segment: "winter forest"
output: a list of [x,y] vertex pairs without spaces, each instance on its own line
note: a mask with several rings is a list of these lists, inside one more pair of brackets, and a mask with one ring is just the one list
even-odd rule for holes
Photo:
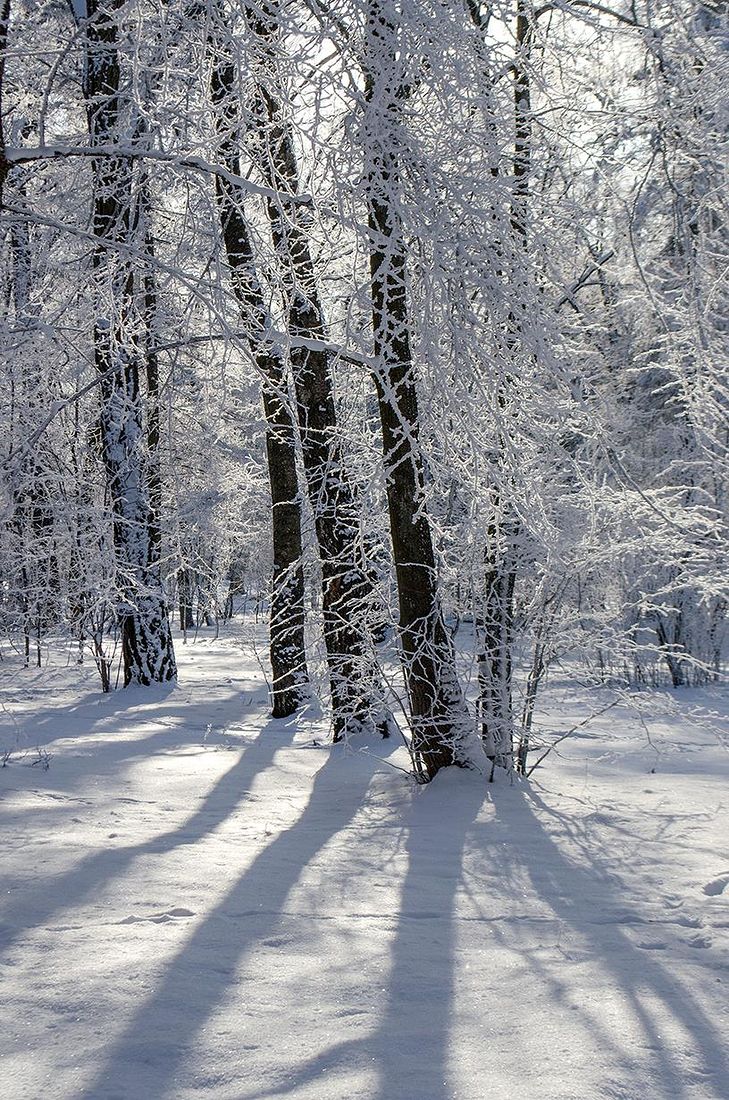
[[729,12],[725,0],[10,0],[0,0],[0,768],[3,1093],[12,1100],[682,1100],[729,1098],[728,618]]

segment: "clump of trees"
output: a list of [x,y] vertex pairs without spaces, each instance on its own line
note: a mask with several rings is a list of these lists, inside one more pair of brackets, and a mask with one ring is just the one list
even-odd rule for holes
[[[311,693],[312,631],[322,638],[334,739],[374,726],[387,733],[396,709],[419,778],[478,758],[526,771],[537,688],[551,661],[566,656],[600,681],[699,683],[721,674],[726,638],[727,345],[726,6],[723,0],[514,3],[296,0],[3,0],[0,5],[1,407],[0,616],[4,633],[38,664],[48,632],[70,630],[97,663],[105,691],[112,687],[115,643],[124,684],[158,684],[176,678],[170,616],[176,604],[183,632],[230,617],[237,595],[263,585],[269,617],[272,713],[293,716]],[[392,641],[402,669],[393,681]]]

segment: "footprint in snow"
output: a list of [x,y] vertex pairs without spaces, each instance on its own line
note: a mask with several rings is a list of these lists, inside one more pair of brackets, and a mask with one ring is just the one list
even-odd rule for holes
[[729,872],[724,872],[704,885],[703,890],[704,894],[711,896],[721,895],[729,883]]
[[681,927],[688,928],[699,928],[703,927],[703,923],[699,918],[691,916],[682,916],[677,918],[673,923]]
[[179,918],[188,918],[195,915],[192,911],[181,907],[177,907],[161,913],[157,913],[146,916],[131,915],[117,922],[122,925],[147,922],[158,923],[166,923]]
[[696,934],[688,939],[686,942],[688,946],[698,949],[709,949],[712,945],[712,940],[708,935]]

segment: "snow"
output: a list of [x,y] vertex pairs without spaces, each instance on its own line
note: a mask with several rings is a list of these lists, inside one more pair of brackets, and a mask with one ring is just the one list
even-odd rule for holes
[[[729,873],[726,746],[710,725],[695,720],[697,706],[721,707],[718,694],[695,692],[648,723],[651,737],[630,707],[615,708],[560,745],[528,782],[487,784],[476,774],[449,770],[423,789],[409,783],[404,749],[393,740],[329,747],[323,723],[293,725],[267,718],[265,680],[239,626],[223,637],[177,646],[181,680],[178,687],[99,695],[94,670],[52,662],[41,671],[21,671],[7,656],[1,665],[0,747],[21,745],[0,773],[3,907],[0,915],[2,1094],[7,1100],[262,1100],[269,1097],[302,1100],[561,1100],[729,1097]],[[542,718],[567,728],[590,712],[595,695],[556,679],[542,697]],[[37,745],[51,754],[47,771]]]

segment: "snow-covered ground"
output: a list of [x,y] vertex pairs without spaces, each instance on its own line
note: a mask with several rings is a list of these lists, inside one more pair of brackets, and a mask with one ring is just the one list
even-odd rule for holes
[[[683,721],[659,710],[644,723],[630,707],[614,707],[572,737],[527,782],[487,784],[475,774],[450,771],[420,789],[393,765],[407,767],[404,749],[393,740],[330,748],[323,725],[294,726],[267,718],[265,681],[239,631],[177,647],[182,682],[175,689],[99,694],[94,672],[63,664],[24,672],[7,659],[0,665],[0,748],[20,746],[0,773],[2,912],[0,916],[0,1095],[7,1100],[506,1100],[699,1100],[729,1097],[729,753],[714,723],[695,721],[696,707],[720,708],[716,693],[683,696]],[[542,698],[542,722],[565,729],[601,706],[596,694],[555,679]]]

